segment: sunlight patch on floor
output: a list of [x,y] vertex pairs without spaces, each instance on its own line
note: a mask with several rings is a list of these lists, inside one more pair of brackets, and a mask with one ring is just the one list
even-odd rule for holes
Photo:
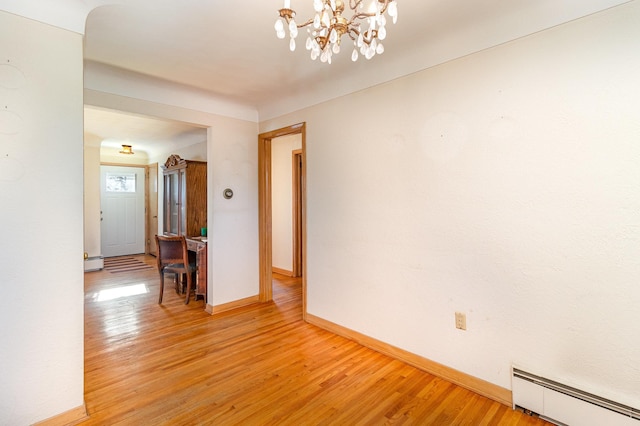
[[97,293],[94,294],[93,299],[98,302],[106,301],[132,296],[149,293],[148,287],[144,284],[135,284],[133,285],[129,285],[106,289],[101,290]]

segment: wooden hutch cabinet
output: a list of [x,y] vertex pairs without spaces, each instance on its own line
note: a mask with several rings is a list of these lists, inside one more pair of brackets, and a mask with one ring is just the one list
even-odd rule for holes
[[185,237],[200,236],[202,228],[206,228],[207,218],[207,183],[206,162],[185,160],[176,155],[171,155],[163,165],[164,185],[164,233],[170,235],[184,235]]
[[171,155],[163,165],[164,185],[164,224],[163,229],[165,235],[184,235],[187,239],[187,247],[197,266],[195,281],[195,290],[196,296],[203,296],[206,304],[207,254],[207,237],[201,237],[201,228],[207,228],[207,162],[185,160],[176,155]]

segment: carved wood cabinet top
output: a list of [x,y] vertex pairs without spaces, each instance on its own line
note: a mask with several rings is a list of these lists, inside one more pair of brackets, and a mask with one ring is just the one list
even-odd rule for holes
[[182,159],[179,155],[175,154],[173,154],[169,156],[164,165],[165,168],[172,168],[178,166],[182,166],[186,165],[186,160]]

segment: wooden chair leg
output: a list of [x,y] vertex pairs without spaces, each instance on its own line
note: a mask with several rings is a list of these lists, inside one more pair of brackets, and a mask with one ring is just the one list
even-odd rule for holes
[[176,294],[180,295],[181,294],[182,294],[183,289],[183,285],[181,275],[181,274],[177,273],[177,272],[173,274],[173,278],[175,289]]
[[160,272],[160,287],[158,304],[161,304],[163,299],[164,281],[164,273],[162,272]]
[[192,284],[191,274],[187,272],[185,275],[186,275],[187,284],[186,295],[185,304],[188,304],[190,299],[190,295]]

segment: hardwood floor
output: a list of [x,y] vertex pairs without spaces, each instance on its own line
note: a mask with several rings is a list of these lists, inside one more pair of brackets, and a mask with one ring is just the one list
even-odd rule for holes
[[[274,302],[212,316],[205,312],[202,299],[185,305],[168,283],[163,305],[157,304],[159,278],[155,269],[133,272],[93,272],[85,274],[85,402],[90,418],[83,425],[339,425],[374,424],[463,425],[547,425],[543,420],[531,417],[302,321],[300,281],[280,276],[274,280]],[[156,264],[153,257],[135,256],[150,264]]]

